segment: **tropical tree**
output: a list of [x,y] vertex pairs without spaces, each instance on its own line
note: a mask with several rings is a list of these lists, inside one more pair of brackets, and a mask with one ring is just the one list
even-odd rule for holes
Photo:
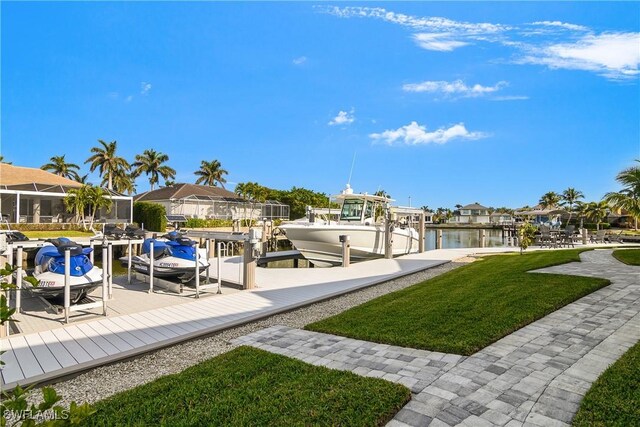
[[222,168],[221,163],[217,160],[207,161],[203,160],[201,163],[200,169],[193,173],[198,176],[195,184],[202,184],[210,186],[215,186],[219,183],[224,190],[224,183],[226,183],[224,176],[229,172]]
[[[135,182],[131,175],[124,170],[120,169],[115,172],[112,177],[113,190],[120,193],[125,194],[130,194],[136,191],[136,187]],[[104,187],[108,185],[108,177],[106,176],[102,178],[101,186]]]
[[[616,181],[623,186],[622,190],[605,194],[604,198],[614,209],[624,209],[634,220],[634,229],[638,231],[638,221],[640,218],[640,166],[634,166],[621,171],[616,177]],[[640,163],[640,159],[635,161]]]
[[60,156],[54,156],[50,158],[50,162],[42,166],[41,165],[41,169],[48,171],[60,176],[78,181],[79,180],[79,176],[78,172],[80,168],[77,164],[71,163],[67,163],[65,159],[65,155]]
[[608,203],[604,200],[598,202],[591,202],[586,205],[585,209],[585,213],[587,217],[596,223],[596,230],[599,230],[599,226],[604,220],[607,216],[609,209]]
[[64,199],[64,204],[66,208],[67,212],[73,212],[75,216],[74,218],[75,222],[81,222],[84,217],[85,208],[87,207],[88,199],[87,193],[89,185],[83,185],[82,187],[71,189],[68,191]]
[[85,213],[89,211],[89,230],[93,227],[94,218],[98,210],[102,208],[111,209],[112,201],[108,196],[108,192],[99,187],[88,184],[78,188],[70,189],[64,199],[65,206],[68,212],[74,212],[76,222],[82,222],[84,228],[86,228],[86,218]]
[[0,163],[3,163],[11,165],[13,163],[11,162],[5,161],[4,156],[2,155],[0,155]]
[[582,192],[571,187],[564,190],[561,196],[563,206],[568,206],[569,213],[569,217],[567,221],[568,225],[571,219],[573,212],[573,208],[576,203],[581,199],[585,197]]
[[90,209],[90,220],[89,229],[92,229],[96,214],[100,208],[105,208],[109,213],[112,205],[112,200],[110,197],[109,193],[100,187],[94,186],[89,185],[85,193],[87,207]]
[[78,174],[76,181],[82,184],[88,184],[88,178],[89,174],[84,174],[86,175],[80,176]]
[[122,172],[127,173],[130,169],[129,163],[123,158],[116,155],[117,143],[115,140],[108,143],[100,139],[98,139],[100,146],[92,147],[90,151],[94,154],[88,158],[84,163],[90,163],[90,171],[92,172],[98,168],[101,177],[106,181],[108,189],[113,190],[113,180],[115,175]]
[[539,203],[542,207],[543,209],[547,209],[557,207],[559,204],[561,200],[561,196],[555,192],[551,191],[546,193],[540,198]]
[[578,217],[579,219],[580,217],[580,229],[582,229],[584,224],[584,220],[587,216],[587,211],[588,203],[583,202],[581,201],[577,201],[576,204],[576,213]]
[[392,198],[391,197],[385,190],[382,189],[377,191],[374,194],[375,196],[384,197],[388,199]]
[[162,164],[167,162],[169,159],[168,155],[151,149],[149,149],[144,151],[142,155],[136,155],[135,160],[136,160],[132,165],[132,177],[136,178],[144,173],[149,177],[150,189],[152,192],[155,186],[159,181],[160,175],[166,182],[166,180],[175,178],[176,172],[173,168]]

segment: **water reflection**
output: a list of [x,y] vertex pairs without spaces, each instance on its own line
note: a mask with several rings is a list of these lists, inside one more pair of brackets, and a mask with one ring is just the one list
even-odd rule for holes
[[[442,229],[442,249],[458,248],[480,247],[480,232],[484,230],[472,229]],[[485,229],[485,247],[493,247],[504,246],[502,238],[502,231],[499,229]],[[425,244],[426,250],[434,250],[436,247],[436,236],[437,230],[431,229],[427,229],[425,235]]]

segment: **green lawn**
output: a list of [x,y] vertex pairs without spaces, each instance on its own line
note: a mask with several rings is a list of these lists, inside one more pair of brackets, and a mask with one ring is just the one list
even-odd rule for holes
[[624,354],[619,360],[605,371],[592,386],[581,403],[580,408],[573,421],[573,426],[640,426],[640,342]]
[[613,256],[620,261],[624,263],[629,265],[640,266],[640,249],[624,249],[622,250],[616,250],[613,252]]
[[313,366],[290,358],[247,347],[242,347],[189,368],[178,374],[170,375],[98,402],[95,406],[97,412],[85,424],[91,426],[210,426],[216,425],[235,426],[285,426],[320,425],[367,426],[384,425],[410,398],[410,392],[406,387],[379,379],[362,377],[352,373]]
[[530,270],[579,260],[579,249],[528,253],[523,255],[515,254],[490,256],[411,287],[383,296],[324,320],[307,325],[305,329],[393,345],[467,355],[472,354],[495,341],[563,306],[608,284],[608,280],[560,275],[526,273]]

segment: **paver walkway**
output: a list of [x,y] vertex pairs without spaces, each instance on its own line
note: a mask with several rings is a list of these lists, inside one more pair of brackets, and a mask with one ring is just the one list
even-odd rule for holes
[[596,250],[581,254],[582,261],[538,270],[542,273],[555,273],[608,278],[612,284],[574,302],[502,339],[469,357],[397,347],[284,327],[272,327],[237,339],[235,343],[251,345],[318,365],[351,371],[363,375],[377,377],[404,384],[412,390],[413,398],[388,425],[395,426],[437,426],[458,425],[481,426],[568,426],[579,407],[580,401],[591,385],[604,370],[640,339],[640,267],[627,266],[614,259],[610,250]]

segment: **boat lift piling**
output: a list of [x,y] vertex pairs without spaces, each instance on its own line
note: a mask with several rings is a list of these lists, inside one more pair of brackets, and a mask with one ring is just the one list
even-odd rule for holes
[[342,244],[342,267],[349,267],[350,263],[350,236],[348,235],[340,235],[339,240]]
[[23,263],[22,261],[23,257],[23,247],[18,245],[16,252],[17,263],[16,278],[16,295],[15,308],[18,313],[22,312],[21,303],[21,293],[22,283]]
[[150,246],[149,259],[150,259],[149,266],[149,294],[153,293],[154,277],[154,246],[154,242],[155,241],[151,240],[149,242]]

